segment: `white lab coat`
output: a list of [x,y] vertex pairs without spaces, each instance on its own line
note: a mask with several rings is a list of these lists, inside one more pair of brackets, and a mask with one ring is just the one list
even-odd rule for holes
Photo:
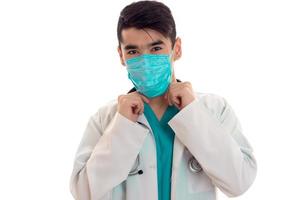
[[[173,156],[171,186],[171,200],[216,200],[216,186],[229,197],[235,197],[245,192],[253,182],[256,176],[257,167],[252,148],[242,133],[241,125],[232,108],[224,98],[216,94],[196,92],[197,98],[173,117],[168,123],[175,133]],[[156,200],[158,196],[157,184],[156,157],[155,141],[149,124],[143,113],[139,116],[136,124],[117,112],[117,100],[113,100],[100,108],[90,118],[75,157],[74,166],[70,181],[70,189],[74,198],[80,200]],[[193,155],[203,168],[202,172],[195,174],[189,169],[188,160]],[[128,176],[136,160],[138,153],[140,157],[140,167],[144,173],[140,175]]]

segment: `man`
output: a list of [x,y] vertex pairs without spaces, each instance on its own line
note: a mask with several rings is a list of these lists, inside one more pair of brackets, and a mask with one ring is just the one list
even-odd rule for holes
[[168,199],[177,200],[211,200],[216,199],[216,186],[229,197],[238,196],[245,192],[254,181],[256,174],[256,161],[253,155],[251,146],[243,135],[239,121],[230,105],[223,97],[213,94],[195,92],[190,82],[182,82],[174,76],[174,62],[181,57],[181,39],[176,36],[175,23],[169,8],[160,2],[152,1],[140,1],[126,6],[121,12],[119,19],[117,31],[119,43],[118,50],[121,62],[127,69],[129,78],[135,86],[126,94],[120,95],[117,100],[112,101],[100,108],[90,119],[76,154],[70,185],[71,192],[75,199],[86,200],[104,200],[108,199],[121,200],[164,200]]

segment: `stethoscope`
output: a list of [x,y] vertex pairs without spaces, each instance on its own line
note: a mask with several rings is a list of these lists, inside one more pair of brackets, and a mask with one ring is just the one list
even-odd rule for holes
[[[192,156],[189,160],[188,162],[189,170],[194,173],[199,173],[203,170],[201,166],[198,161],[193,157],[195,156]],[[143,174],[143,170],[139,169],[140,161],[140,155],[138,154],[137,158],[130,172],[129,171],[129,176],[138,175],[136,174],[140,175]]]
[[189,167],[190,171],[192,171],[194,173],[199,173],[203,170],[201,166],[198,161],[193,157],[195,156],[193,156],[189,159],[188,164],[189,162]]

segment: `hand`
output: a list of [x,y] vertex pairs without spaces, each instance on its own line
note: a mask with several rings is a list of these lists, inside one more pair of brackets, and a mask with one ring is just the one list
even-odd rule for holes
[[130,120],[134,122],[136,122],[139,115],[143,113],[144,111],[144,102],[148,103],[150,102],[148,98],[147,98],[141,94],[135,91],[125,95],[122,95],[118,96],[118,106],[117,111],[125,117]]
[[169,87],[168,91],[165,93],[164,97],[170,105],[174,105],[180,110],[182,109],[196,99],[196,95],[193,90],[190,82],[172,82]]

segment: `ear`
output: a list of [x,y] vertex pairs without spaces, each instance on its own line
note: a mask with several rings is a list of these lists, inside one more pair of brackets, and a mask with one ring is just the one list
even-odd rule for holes
[[125,66],[125,60],[124,60],[122,51],[120,46],[118,46],[117,49],[120,59],[121,64],[124,66]]
[[181,38],[179,37],[177,37],[175,41],[174,48],[173,56],[174,60],[175,61],[181,58],[182,53],[181,42]]

